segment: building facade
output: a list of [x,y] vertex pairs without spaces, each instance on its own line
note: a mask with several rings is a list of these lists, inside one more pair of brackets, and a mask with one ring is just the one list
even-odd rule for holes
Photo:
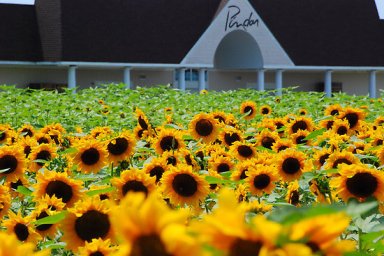
[[172,0],[36,0],[32,5],[0,4],[0,16],[4,18],[0,26],[0,84],[16,85],[20,87],[43,88],[55,88],[61,86],[84,88],[106,83],[125,83],[128,88],[166,84],[185,90],[197,91],[202,89],[219,90],[229,90],[241,88],[254,88],[260,90],[276,90],[279,95],[284,87],[298,86],[298,90],[309,91],[324,91],[328,97],[332,92],[341,91],[353,94],[377,97],[384,88],[384,19],[379,0],[188,0],[184,1]]

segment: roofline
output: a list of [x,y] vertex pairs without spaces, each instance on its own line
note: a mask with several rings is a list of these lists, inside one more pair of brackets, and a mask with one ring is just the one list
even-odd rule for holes
[[[135,68],[146,68],[150,69],[161,68],[169,69],[174,68],[203,68],[214,69],[213,65],[201,64],[179,64],[157,63],[122,63],[100,62],[70,62],[66,61],[62,62],[52,62],[40,61],[36,62],[26,61],[0,61],[0,66],[22,66],[59,67],[64,67],[75,66],[89,68],[124,68],[128,67]],[[268,65],[263,67],[263,69],[268,70],[276,70],[299,71],[323,71],[327,70],[342,71],[367,71],[369,70],[384,71],[384,66],[295,66],[273,65]]]

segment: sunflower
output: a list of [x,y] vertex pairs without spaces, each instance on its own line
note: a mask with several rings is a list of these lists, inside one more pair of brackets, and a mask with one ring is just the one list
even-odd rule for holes
[[245,116],[243,118],[246,120],[250,120],[254,118],[255,117],[257,113],[256,108],[256,103],[252,101],[246,101],[242,103],[240,107],[240,114]]
[[165,151],[169,151],[178,150],[184,148],[185,148],[185,144],[182,138],[182,134],[179,131],[171,129],[161,129],[161,130],[158,134],[154,144],[153,145],[153,146],[158,154],[160,155]]
[[287,149],[277,154],[276,164],[278,172],[283,181],[291,181],[300,178],[303,172],[309,171],[311,167],[308,161],[306,161],[306,155],[302,152],[298,151],[294,149]]
[[312,119],[307,117],[298,117],[288,122],[288,124],[286,126],[287,131],[289,135],[296,133],[300,130],[305,130],[309,132],[313,131],[314,127],[314,125]]
[[137,108],[135,110],[135,114],[137,118],[138,122],[138,125],[144,130],[150,131],[151,127],[151,125],[147,117],[143,111],[141,109]]
[[237,256],[248,255],[257,255],[261,252],[267,253],[275,247],[278,237],[282,230],[282,225],[268,220],[262,215],[256,215],[249,218],[249,222],[245,222],[245,209],[239,205],[233,192],[228,189],[223,189],[219,192],[218,199],[218,205],[211,214],[205,215],[202,221],[192,223],[192,229],[199,233],[202,241],[225,253],[225,255]]
[[337,116],[342,112],[343,108],[338,104],[332,104],[334,105],[329,105],[324,111],[324,115],[327,116]]
[[119,163],[117,162],[124,160],[128,158],[134,153],[134,149],[136,144],[136,142],[133,136],[129,132],[125,131],[118,136],[114,138],[109,140],[106,147],[109,154],[108,157],[109,162],[113,162],[115,166]]
[[349,124],[348,120],[344,119],[338,119],[336,120],[335,120],[332,126],[332,132],[340,136],[345,136],[349,137],[351,135],[351,131],[349,128]]
[[316,150],[312,158],[315,167],[320,170],[321,168],[325,163],[329,157],[332,153],[332,151],[328,148],[323,148],[320,150]]
[[36,247],[36,245],[32,243],[27,242],[21,243],[20,242],[16,235],[12,234],[8,234],[4,232],[0,232],[0,255],[8,256],[9,255],[13,255],[34,256],[47,256],[51,255],[49,250],[44,250],[36,252],[34,252]]
[[234,142],[239,141],[243,141],[243,137],[241,131],[235,128],[231,127],[226,127],[220,132],[219,137],[219,138],[222,143],[223,144],[228,147],[232,146]]
[[35,132],[35,130],[33,126],[29,124],[25,124],[19,128],[18,131],[19,134],[24,137],[33,137]]
[[193,155],[191,151],[185,148],[184,148],[180,150],[179,149],[179,153],[182,158],[183,158],[185,163],[190,166],[195,170],[200,170],[199,167],[199,165],[197,161],[195,156]]
[[[113,192],[113,190],[111,191],[109,190],[113,187],[110,186],[112,185],[106,184],[101,185],[91,184],[88,189],[88,192],[94,192],[98,194],[92,196],[97,196],[101,199],[99,200],[108,200],[113,198],[112,192]],[[103,190],[108,190],[108,192],[103,192]]]
[[36,207],[40,207],[42,205],[44,208],[45,206],[47,210],[60,212],[60,211],[64,210],[64,209],[66,205],[62,200],[63,199],[58,198],[54,195],[51,196],[47,194],[46,194],[42,197],[37,199],[36,203]]
[[[52,210],[53,206],[50,205],[46,202],[44,202],[40,201],[40,204],[35,208],[31,214],[31,218],[37,221],[38,220],[46,217],[51,216],[57,213],[56,210]],[[43,237],[49,237],[53,238],[58,229],[58,224],[41,224],[43,225],[39,225],[35,226],[36,232],[40,234]]]
[[38,144],[35,139],[28,136],[22,138],[18,141],[17,145],[22,148],[26,158],[28,157],[32,150],[32,148],[37,146]]
[[152,158],[150,162],[144,165],[143,169],[142,171],[148,174],[149,174],[150,177],[155,177],[156,179],[156,183],[160,182],[161,179],[163,175],[167,170],[168,172],[169,167],[164,161],[163,159],[159,158]]
[[256,150],[253,144],[239,142],[235,142],[230,148],[230,151],[235,158],[241,161],[248,160],[253,158],[256,157]]
[[332,214],[326,214],[312,217],[301,220],[290,227],[289,234],[291,240],[299,242],[301,241],[305,241],[305,245],[309,247],[314,255],[342,255],[346,252],[354,251],[356,246],[354,242],[346,240],[341,241],[337,238],[346,230],[350,222],[350,218],[344,213],[334,213]]
[[335,119],[331,118],[333,119],[324,119],[319,122],[319,126],[320,128],[324,128],[328,130],[331,130],[335,121]]
[[90,136],[95,139],[101,139],[108,136],[113,134],[113,130],[109,127],[94,127],[90,132]]
[[51,138],[48,134],[44,133],[42,133],[41,131],[36,133],[35,134],[33,138],[37,141],[36,142],[39,144],[52,144],[53,142]]
[[213,142],[217,138],[219,130],[217,121],[212,116],[208,114],[201,113],[199,114],[194,116],[194,117],[189,124],[189,131],[193,138],[197,139],[197,140],[201,139],[203,142],[208,143]]
[[356,164],[360,163],[360,161],[353,153],[346,151],[335,151],[329,156],[324,167],[324,169],[335,169],[339,167],[339,164],[345,164],[349,165],[352,164]]
[[9,208],[10,210],[11,202],[11,196],[10,196],[8,187],[4,186],[5,185],[0,185],[0,220],[3,216],[7,215]]
[[192,167],[184,164],[181,164],[176,167],[178,168],[171,167],[169,171],[164,174],[161,181],[162,183],[162,190],[165,197],[169,197],[171,203],[175,205],[181,205],[187,204],[192,206],[196,206],[208,195],[209,191],[209,185],[207,181],[202,177],[196,173],[192,172]]
[[283,118],[275,118],[273,119],[272,120],[272,121],[274,125],[275,128],[272,130],[276,130],[278,133],[281,138],[284,134],[284,129],[285,131],[284,127],[287,125],[287,121]]
[[225,112],[221,111],[215,111],[211,113],[213,114],[212,115],[214,119],[216,119],[219,124],[226,124],[227,122],[227,114]]
[[16,214],[11,211],[10,210],[8,215],[8,219],[3,221],[3,226],[7,229],[7,233],[16,235],[17,239],[22,242],[30,242],[36,244],[41,238],[39,234],[34,230],[32,223],[33,219],[32,220],[31,216],[22,217],[20,211]]
[[289,148],[294,148],[295,146],[295,144],[291,141],[293,140],[283,139],[279,139],[273,144],[271,149],[275,152],[279,152],[285,150]]
[[247,178],[248,177],[247,173],[249,169],[250,169],[254,166],[254,162],[251,160],[244,160],[246,161],[241,161],[236,164],[234,170],[231,175],[231,179],[235,181],[243,180]]
[[17,133],[13,130],[11,126],[7,124],[6,125],[2,124],[0,126],[0,144],[13,144],[8,142],[13,138],[17,137]]
[[36,178],[37,182],[34,186],[35,189],[33,193],[35,200],[38,200],[46,195],[51,196],[49,197],[55,196],[60,199],[65,203],[67,207],[71,207],[74,203],[82,197],[82,191],[81,193],[82,185],[82,181],[69,178],[67,172],[59,173],[52,171],[45,171],[43,172],[38,172]]
[[311,145],[312,143],[312,141],[311,140],[307,140],[306,138],[310,133],[309,131],[305,130],[300,130],[293,134],[292,134],[289,136],[293,143],[297,145]]
[[365,113],[362,110],[354,108],[348,107],[344,109],[343,110],[339,117],[340,119],[344,119],[348,120],[350,129],[353,130],[358,130],[360,127],[361,122],[363,121],[365,117]]
[[330,194],[327,187],[326,190],[328,191],[322,191],[323,189],[319,186],[317,181],[316,180],[312,180],[309,182],[310,186],[309,188],[312,193],[316,196],[316,201],[323,204],[329,204],[331,203],[329,198],[326,196]]
[[28,187],[30,186],[29,182],[25,176],[24,175],[19,177],[18,176],[17,180],[11,181],[6,181],[4,185],[9,189],[9,192],[12,198],[22,198],[25,196],[17,191],[19,185],[20,186]]
[[293,205],[295,206],[299,206],[300,204],[300,199],[299,184],[297,180],[295,180],[288,185],[287,193],[285,199],[288,203]]
[[280,138],[277,132],[273,132],[268,130],[269,129],[263,129],[256,137],[256,144],[257,146],[261,146],[265,148],[272,149],[273,144],[278,141],[280,140]]
[[30,161],[28,170],[31,172],[36,172],[40,169],[44,167],[46,164],[46,162],[48,162],[55,158],[57,155],[56,151],[57,149],[56,147],[49,144],[42,144],[32,148],[29,158]]
[[259,197],[263,195],[263,193],[270,194],[275,187],[275,182],[279,180],[278,175],[277,175],[275,170],[269,166],[267,166],[260,164],[255,165],[255,166],[250,168],[247,172],[247,176],[249,176],[245,180],[248,185],[250,192],[254,195],[259,196]]
[[361,202],[372,196],[380,201],[384,201],[384,175],[382,172],[375,169],[368,168],[367,166],[360,164],[353,164],[349,165],[342,165],[339,171],[340,176],[333,178],[330,182],[330,186],[335,188],[337,193],[345,202],[351,198],[355,198]]
[[154,191],[156,187],[155,183],[157,178],[151,176],[146,173],[140,170],[136,169],[130,169],[122,172],[119,178],[113,178],[111,181],[112,185],[117,188],[118,198],[123,198],[129,191],[136,192],[142,192],[147,195]]
[[300,108],[302,109],[299,109],[299,114],[300,116],[304,116],[308,115],[308,111],[304,108]]
[[266,116],[271,114],[272,112],[272,108],[268,105],[264,105],[260,107],[260,114]]
[[208,164],[208,170],[210,170],[219,174],[224,172],[228,172],[233,170],[234,164],[231,159],[231,158],[228,157],[218,156],[217,157],[213,157],[209,159]]
[[66,242],[68,249],[75,251],[77,251],[79,247],[85,246],[85,242],[92,242],[93,239],[98,239],[100,238],[104,240],[111,239],[114,237],[113,227],[111,223],[110,208],[110,203],[106,200],[101,201],[98,197],[92,197],[82,201],[78,201],[73,208],[68,208],[68,213],[65,218],[61,223],[61,228],[63,231],[62,241]]
[[16,181],[19,177],[23,176],[25,170],[26,164],[26,160],[24,154],[21,149],[20,147],[14,146],[3,146],[1,147],[0,148],[0,169],[2,172],[0,173],[0,177],[6,177],[7,182],[8,181]]
[[48,134],[52,131],[56,131],[63,134],[64,133],[66,132],[63,126],[59,123],[55,123],[47,125],[40,129],[42,130],[39,130],[43,133]]
[[179,152],[167,151],[165,151],[161,156],[162,161],[168,165],[176,166],[177,165],[181,163],[182,163],[181,154],[180,156]]
[[109,239],[104,240],[100,238],[97,239],[94,239],[93,238],[91,242],[86,241],[84,246],[79,248],[78,256],[107,256],[111,255],[115,252],[117,248],[111,246],[111,240]]
[[384,126],[384,116],[377,116],[374,121],[374,125],[378,126],[382,126],[380,127]]
[[258,200],[252,200],[254,201],[246,202],[245,202],[238,207],[241,207],[246,213],[259,214],[264,214],[271,211],[273,207],[272,205],[268,204],[267,204],[263,201],[259,202]]
[[83,140],[74,145],[77,151],[73,157],[73,162],[77,165],[79,170],[85,173],[97,173],[105,166],[107,162],[108,152],[105,148],[103,143],[95,140],[89,140],[85,141]]
[[112,211],[112,223],[116,230],[124,242],[121,244],[120,249],[116,256],[131,255],[159,255],[190,256],[201,255],[200,249],[196,239],[189,234],[185,224],[187,222],[188,214],[187,210],[171,210],[155,193],[150,195],[146,199],[142,193],[129,193],[121,202],[119,206],[115,207]]

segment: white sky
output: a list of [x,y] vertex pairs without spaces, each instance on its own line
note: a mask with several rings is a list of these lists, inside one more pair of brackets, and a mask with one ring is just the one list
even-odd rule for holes
[[33,5],[35,1],[36,0],[0,0],[0,5],[1,3],[10,4],[24,4]]
[[384,19],[384,0],[375,0],[379,15],[380,19]]

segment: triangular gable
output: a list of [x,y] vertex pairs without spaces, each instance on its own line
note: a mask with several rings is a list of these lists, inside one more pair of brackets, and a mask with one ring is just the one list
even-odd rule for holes
[[[190,65],[204,65],[209,67],[213,67],[214,57],[217,48],[221,41],[226,35],[235,30],[243,30],[250,34],[255,40],[260,48],[264,62],[264,66],[293,66],[294,64],[288,55],[281,46],[262,20],[256,11],[247,0],[230,0],[216,17],[208,28],[182,61],[181,64]],[[238,47],[242,47],[240,41]]]

